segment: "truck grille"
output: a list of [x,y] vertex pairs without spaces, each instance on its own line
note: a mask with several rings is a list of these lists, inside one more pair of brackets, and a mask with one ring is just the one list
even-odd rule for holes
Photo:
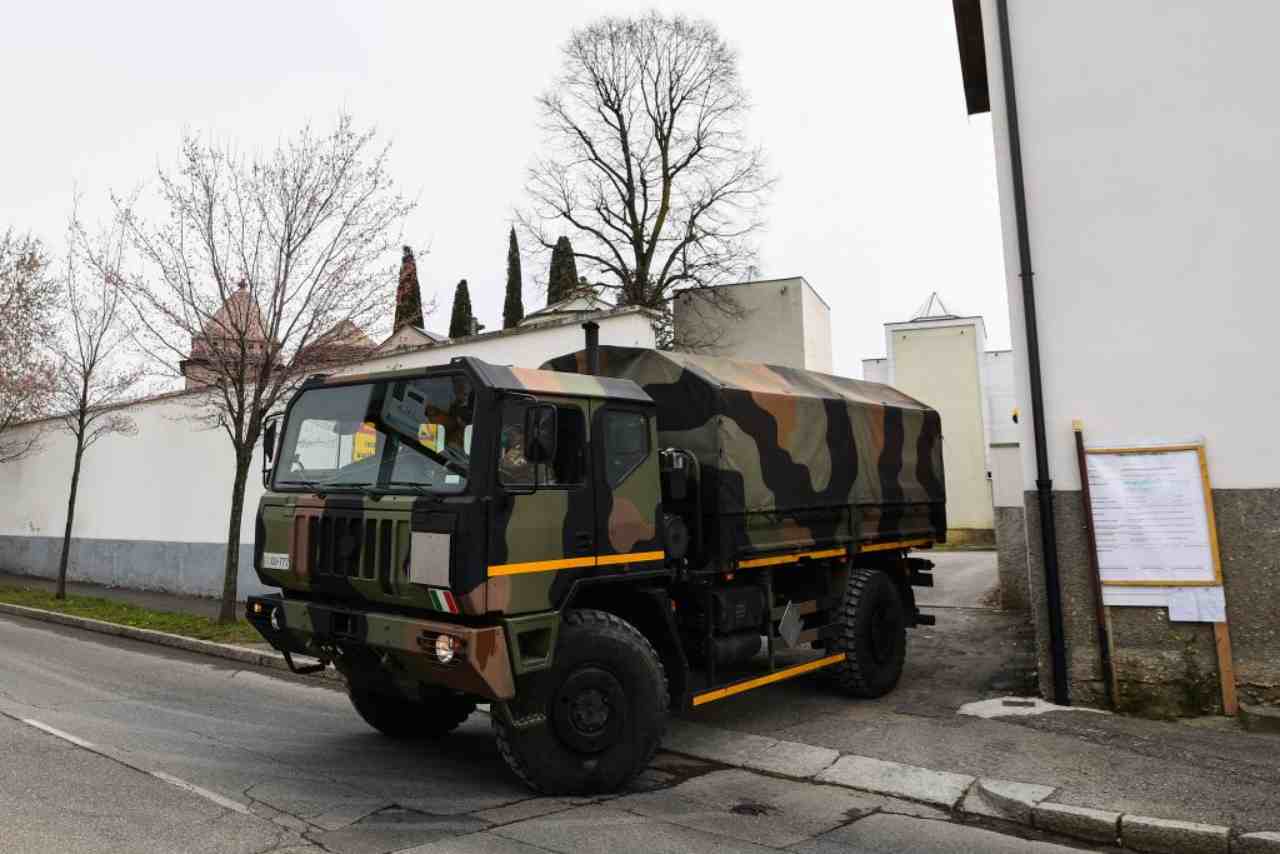
[[398,570],[406,556],[409,533],[409,520],[369,518],[363,514],[346,514],[330,512],[312,514],[299,511],[294,517],[292,560],[300,573],[314,577],[345,577],[379,581],[385,593],[392,592]]

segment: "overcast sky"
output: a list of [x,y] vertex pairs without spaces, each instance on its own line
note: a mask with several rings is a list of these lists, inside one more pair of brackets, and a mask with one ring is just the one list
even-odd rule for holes
[[[513,207],[522,204],[523,175],[539,145],[534,99],[553,80],[568,31],[606,13],[631,15],[651,8],[711,19],[740,54],[742,77],[754,104],[750,126],[779,180],[761,240],[761,273],[768,278],[803,274],[831,306],[836,373],[860,376],[860,358],[884,354],[882,323],[903,320],[936,289],[953,312],[984,315],[991,347],[1009,344],[990,118],[965,114],[950,0],[755,3],[715,0],[649,4],[549,0],[539,3],[220,2],[212,5],[165,2],[66,3],[50,0],[14,6],[0,35],[0,79],[5,80],[3,154],[0,158],[0,226],[32,231],[59,245],[74,186],[79,186],[87,219],[107,216],[106,195],[152,179],[157,163],[173,164],[183,129],[203,131],[248,147],[269,146],[310,119],[325,127],[341,109],[393,141],[392,173],[421,204],[406,226],[405,242],[431,252],[418,258],[425,299],[437,294],[440,306],[426,325],[445,331],[453,284],[466,277],[477,316],[492,329],[500,326],[508,227]],[[525,310],[542,306],[546,258],[525,255]]]

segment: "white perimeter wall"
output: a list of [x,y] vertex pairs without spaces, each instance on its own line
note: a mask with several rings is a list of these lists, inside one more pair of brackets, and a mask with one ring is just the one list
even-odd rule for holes
[[[233,474],[233,454],[224,431],[205,429],[191,421],[193,395],[136,404],[126,409],[138,427],[137,436],[106,436],[90,449],[82,469],[74,532],[76,539],[112,541],[82,550],[74,577],[106,583],[211,595],[220,590],[222,565],[207,549],[181,549],[182,544],[222,544],[226,539]],[[19,428],[22,433],[45,428],[41,451],[19,461],[0,465],[0,558],[12,562],[13,555],[36,554],[44,556],[40,566],[0,566],[39,575],[49,572],[47,550],[31,552],[28,545],[32,538],[62,537],[74,446],[69,434],[51,430],[48,424]],[[455,345],[444,345],[352,366],[348,372],[443,364],[458,355],[472,355],[494,363],[536,367],[549,358],[582,348],[583,332],[576,322],[558,326],[526,328],[519,334],[498,334]],[[598,318],[601,344],[653,347],[653,327],[644,313],[632,312]],[[259,449],[254,458],[246,491],[241,543],[253,543],[254,516],[261,493]],[[150,566],[129,565],[130,549],[118,541],[170,543],[178,550],[148,550]],[[157,554],[185,561],[181,577],[166,578],[164,567],[153,565]],[[250,568],[242,567],[240,594],[260,589]]]
[[[192,422],[199,396],[187,396],[136,405],[125,410],[139,428],[136,436],[109,435],[90,448],[82,468],[73,536],[80,538],[220,543],[226,540],[234,462],[229,439],[221,429],[207,429]],[[46,430],[40,451],[19,461],[0,465],[0,535],[62,537],[75,443],[68,433]],[[255,457],[246,495],[246,508],[255,508],[260,494],[260,455]],[[249,511],[242,528],[242,542],[253,542],[253,517]]]
[[[585,345],[584,333],[579,322],[571,321],[555,324],[523,326],[518,333],[500,333],[485,335],[455,344],[444,344],[369,360],[346,368],[336,373],[360,373],[422,367],[445,364],[457,356],[472,356],[494,364],[536,368],[549,359],[583,349]],[[644,312],[634,311],[598,317],[600,342],[603,345],[654,348],[656,340],[652,322]]]
[[[1029,2],[1009,5],[1034,272],[1051,471],[1055,489],[1079,488],[1070,421],[1082,418],[1089,442],[1205,437],[1214,487],[1252,488],[1280,486],[1280,386],[1275,377],[1280,358],[1280,290],[1275,249],[1280,193],[1280,107],[1273,60],[1280,23],[1280,4],[1227,0],[1218,2],[1077,0],[1071,3]],[[1026,353],[994,0],[983,1],[1014,350]],[[1018,359],[1024,488],[1032,490],[1035,474],[1026,364]]]

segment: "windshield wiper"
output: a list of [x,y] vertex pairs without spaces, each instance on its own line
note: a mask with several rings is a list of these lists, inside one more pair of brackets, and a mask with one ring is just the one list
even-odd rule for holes
[[426,495],[433,494],[431,490],[425,485],[416,481],[390,480],[386,482],[386,486],[400,486],[413,488],[420,494]]

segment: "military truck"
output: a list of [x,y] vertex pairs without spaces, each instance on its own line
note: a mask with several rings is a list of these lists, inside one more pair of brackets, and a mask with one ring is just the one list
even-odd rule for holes
[[[907,627],[933,622],[916,609],[912,587],[931,584],[931,563],[908,554],[943,540],[946,532],[940,422],[937,412],[887,386],[783,367],[673,352],[596,346],[588,326],[588,347],[535,369],[499,366],[463,356],[444,366],[376,374],[311,377],[265,431],[264,494],[256,516],[255,567],[262,582],[282,592],[248,599],[246,616],[299,673],[332,665],[343,675],[354,709],[374,728],[393,738],[442,737],[487,702],[500,751],[515,774],[544,794],[576,794],[612,791],[643,770],[658,747],[670,712],[689,710],[813,671],[849,697],[877,697],[893,689],[903,668]],[[319,659],[305,667],[293,655]]]

